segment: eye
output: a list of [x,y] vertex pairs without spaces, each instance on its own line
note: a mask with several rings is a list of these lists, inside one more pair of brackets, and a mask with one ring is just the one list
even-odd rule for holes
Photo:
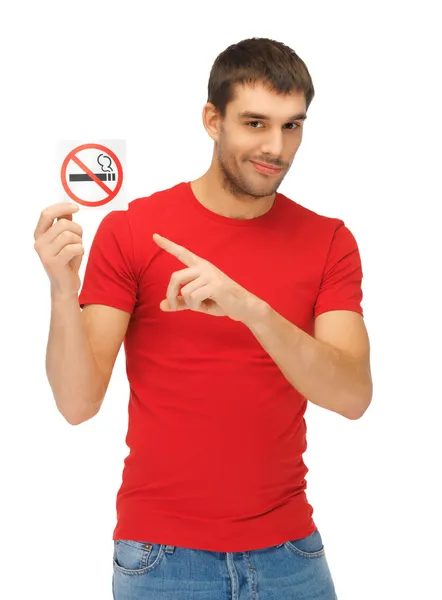
[[[302,124],[294,122],[290,122],[285,125],[296,125],[296,129],[295,127],[291,127],[288,129],[293,130],[300,128]],[[249,121],[251,122],[246,122],[246,125],[252,125],[257,123],[262,124],[264,124],[260,121]],[[254,127],[252,128],[256,128],[258,127]]]

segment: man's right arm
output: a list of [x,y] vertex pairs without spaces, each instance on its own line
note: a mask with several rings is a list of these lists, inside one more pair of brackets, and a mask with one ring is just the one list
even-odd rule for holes
[[53,294],[51,298],[51,321],[46,356],[46,373],[59,411],[71,425],[77,425],[95,416],[101,407],[111,376],[114,364],[125,335],[131,315],[125,311],[108,306],[96,304],[85,305],[82,311],[76,295],[64,296]]

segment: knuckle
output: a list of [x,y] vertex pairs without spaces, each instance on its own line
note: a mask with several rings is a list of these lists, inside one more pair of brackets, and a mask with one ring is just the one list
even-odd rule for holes
[[53,220],[56,215],[54,213],[54,205],[51,205],[44,208],[41,213],[41,217],[45,219],[52,220]]
[[70,241],[76,241],[77,238],[75,233],[69,230],[64,230],[61,235],[62,235],[65,240],[69,242]]

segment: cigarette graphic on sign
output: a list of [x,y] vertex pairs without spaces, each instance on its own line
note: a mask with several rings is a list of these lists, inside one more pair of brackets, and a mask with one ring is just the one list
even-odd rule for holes
[[[97,157],[97,161],[101,167],[101,169],[105,173],[93,173],[97,178],[102,181],[115,181],[115,173],[111,172],[114,170],[111,167],[112,161],[110,157],[102,153]],[[69,174],[69,181],[73,182],[86,181],[94,181],[92,177],[85,173],[79,174],[72,173],[74,174]],[[112,171],[109,173],[105,172],[107,171]]]
[[[69,174],[69,181],[73,182],[84,181],[95,181],[89,175],[85,174]],[[102,181],[115,181],[115,173],[94,173],[95,176]]]

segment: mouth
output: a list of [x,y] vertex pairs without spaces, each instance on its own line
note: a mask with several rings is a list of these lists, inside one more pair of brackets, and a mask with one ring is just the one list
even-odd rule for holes
[[282,168],[279,168],[268,165],[264,163],[254,162],[256,161],[250,161],[258,172],[270,175],[274,175],[279,174],[282,170]]

